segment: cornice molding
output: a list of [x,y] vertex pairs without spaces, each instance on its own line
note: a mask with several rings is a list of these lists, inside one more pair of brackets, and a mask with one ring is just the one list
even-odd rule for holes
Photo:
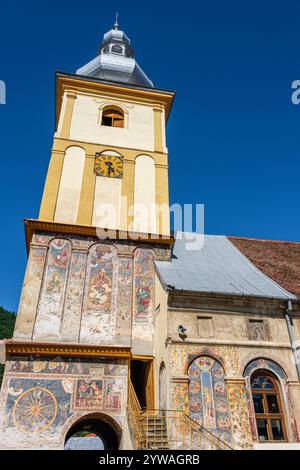
[[[25,233],[27,250],[28,254],[33,235],[36,232],[51,232],[68,235],[73,235],[93,237],[97,238],[97,229],[96,227],[81,225],[65,224],[56,222],[37,220],[39,219],[24,219],[25,229]],[[134,238],[130,237],[131,232],[118,230],[107,230],[107,240],[131,241],[137,244],[145,244],[171,246],[174,242],[174,237],[166,237],[160,234],[138,233],[134,233]]]
[[48,356],[91,357],[109,357],[131,359],[131,348],[123,346],[101,346],[81,344],[55,343],[31,342],[27,342],[15,340],[4,340],[6,356],[14,354],[21,355],[41,355]]

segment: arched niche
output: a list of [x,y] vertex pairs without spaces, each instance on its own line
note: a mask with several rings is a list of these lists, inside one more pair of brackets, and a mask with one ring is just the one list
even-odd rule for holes
[[133,219],[133,230],[138,232],[147,233],[156,233],[156,209],[155,204],[156,200],[155,183],[155,164],[153,158],[147,155],[139,155],[135,160],[134,196]]
[[231,443],[231,424],[229,407],[227,386],[225,380],[225,372],[223,367],[219,361],[212,357],[206,355],[195,358],[190,364],[188,369],[189,381],[189,414],[192,419],[224,441]]
[[76,146],[71,146],[66,149],[59,188],[55,213],[54,220],[58,222],[70,223],[75,224],[77,219],[83,175],[85,160],[85,152],[83,148]]

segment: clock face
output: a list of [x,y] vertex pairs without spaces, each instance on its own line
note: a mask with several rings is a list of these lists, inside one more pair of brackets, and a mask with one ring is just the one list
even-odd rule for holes
[[100,154],[96,154],[95,163],[94,167],[96,175],[114,178],[122,178],[123,174],[123,159],[122,157],[107,155]]

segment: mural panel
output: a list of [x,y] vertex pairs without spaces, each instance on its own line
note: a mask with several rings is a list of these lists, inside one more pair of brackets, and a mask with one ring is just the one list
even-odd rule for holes
[[127,399],[127,385],[128,365],[126,360],[118,359],[94,359],[57,357],[52,359],[44,357],[37,361],[28,357],[14,357],[12,361],[8,361],[3,385],[6,398],[4,410],[4,419],[2,423],[2,442],[22,442],[22,447],[27,441],[37,448],[37,441],[43,446],[51,445],[55,447],[55,440],[60,439],[61,429],[69,418],[76,413],[94,412],[99,411],[112,415],[121,420],[125,418]]
[[5,404],[6,422],[6,428],[15,428],[22,433],[42,433],[46,431],[55,432],[56,427],[63,424],[70,415],[71,393],[69,389],[64,387],[63,381],[59,380],[48,380],[29,378],[11,378],[8,385],[6,405]]
[[228,384],[228,395],[230,406],[231,411],[232,427],[232,432],[234,443],[234,447],[237,449],[252,449],[252,438],[248,413],[247,398],[246,393],[245,384],[240,382],[232,382]]
[[175,410],[182,411],[188,414],[189,403],[188,382],[184,383],[172,383],[171,388],[171,393],[173,406],[171,407],[175,409]]
[[62,340],[69,340],[77,341],[80,328],[82,304],[83,297],[85,273],[87,257],[87,254],[82,252],[72,252],[70,268],[66,293],[66,297],[61,332]]
[[111,342],[114,335],[116,299],[117,263],[116,248],[107,244],[97,244],[91,247],[88,258],[84,300],[80,340],[81,342],[96,343],[99,341],[107,342]]
[[188,393],[189,399],[189,413],[191,417],[201,425],[212,432],[224,441],[231,442],[230,419],[227,388],[224,377],[224,370],[220,363],[211,357],[207,356],[200,356],[193,361],[190,366],[188,372],[190,380]]
[[69,241],[61,238],[56,238],[50,242],[44,274],[44,279],[42,285],[40,299],[37,311],[37,317],[34,332],[34,338],[52,338],[59,337],[60,333],[63,308],[64,304],[65,289],[66,285],[70,258],[71,250],[71,246]]
[[151,341],[153,334],[153,319],[154,297],[154,259],[152,251],[146,248],[137,248],[134,253],[134,306],[133,333],[134,337],[147,341]]
[[131,342],[130,341],[131,331],[131,322],[132,288],[132,259],[127,257],[119,257],[118,264],[118,281],[117,304],[116,327],[116,336],[128,337],[127,343]]

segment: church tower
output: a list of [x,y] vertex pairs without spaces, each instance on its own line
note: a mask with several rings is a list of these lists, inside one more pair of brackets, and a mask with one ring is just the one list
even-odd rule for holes
[[101,434],[103,445],[109,448],[132,448],[128,418],[128,390],[134,387],[142,407],[155,408],[154,385],[155,370],[154,349],[155,316],[159,314],[159,293],[156,287],[155,261],[169,260],[172,241],[169,224],[168,177],[168,158],[165,129],[174,96],[173,92],[157,89],[136,62],[129,38],[120,30],[117,17],[114,27],[104,35],[96,58],[77,70],[76,74],[56,73],[56,125],[48,170],[38,218],[25,220],[25,226],[28,260],[13,339],[6,341],[6,365],[2,388],[3,414],[1,421],[1,446],[8,448],[56,449],[64,447],[69,437],[78,431],[82,423],[97,436]]

